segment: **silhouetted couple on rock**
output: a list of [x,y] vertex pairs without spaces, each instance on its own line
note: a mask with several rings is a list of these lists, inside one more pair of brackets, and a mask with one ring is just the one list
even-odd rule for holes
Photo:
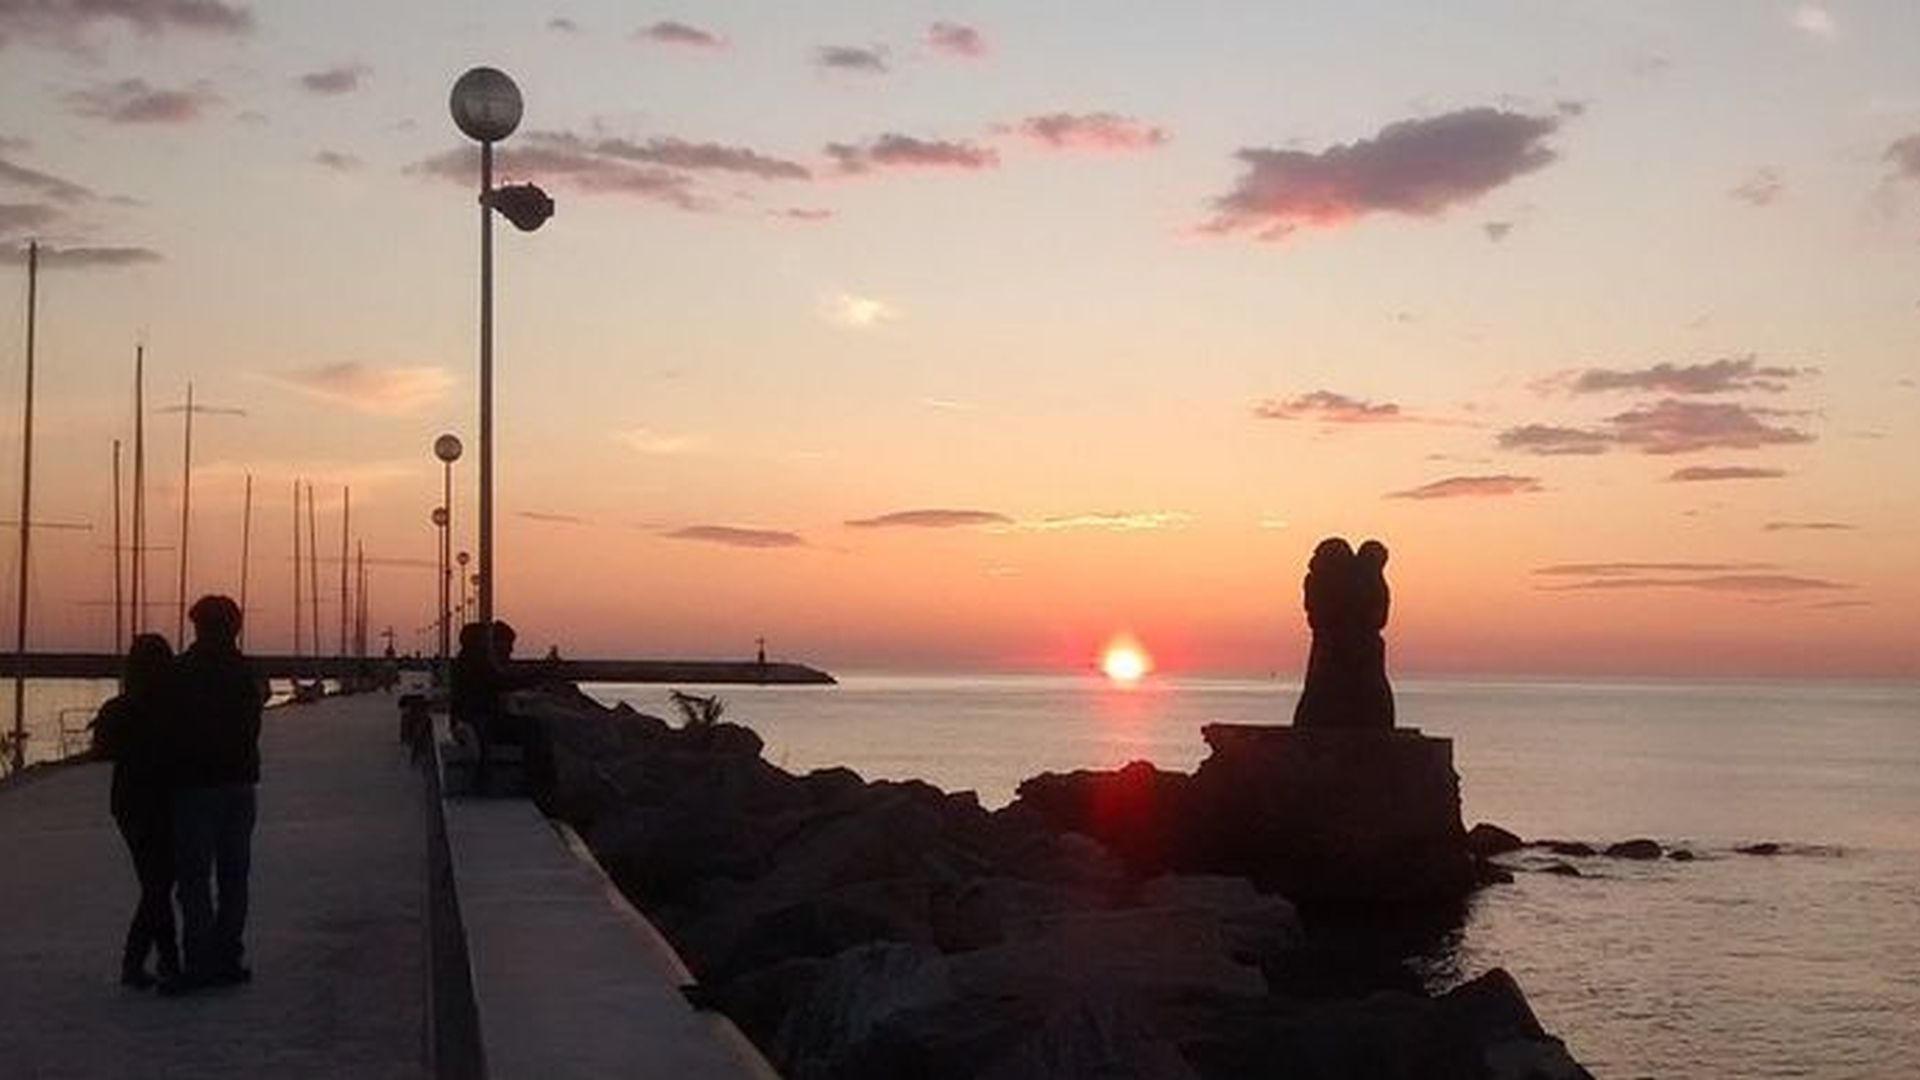
[[1389,551],[1377,540],[1367,540],[1355,551],[1344,538],[1325,539],[1315,548],[1302,589],[1312,640],[1303,690],[1293,717],[1296,727],[1315,729],[1390,729],[1395,725],[1392,690],[1385,671],[1385,646],[1382,633],[1389,619],[1390,593],[1383,574]]
[[[250,980],[242,939],[248,909],[250,857],[259,770],[258,740],[266,691],[238,649],[242,612],[230,597],[204,596],[189,610],[196,641],[176,659],[160,634],[138,634],[131,642],[120,694],[102,706],[94,723],[95,755],[114,762],[110,809],[130,852],[140,884],[140,898],[124,944],[121,982],[134,987],[154,986],[156,979],[146,968],[148,954],[156,955],[160,991],[171,996]],[[176,942],[173,904],[178,899],[180,940]]]

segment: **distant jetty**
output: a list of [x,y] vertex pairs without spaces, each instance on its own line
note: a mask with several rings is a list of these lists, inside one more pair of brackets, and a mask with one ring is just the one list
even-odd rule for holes
[[[571,682],[703,685],[833,685],[838,681],[828,673],[800,663],[747,660],[704,660],[532,659],[514,661],[515,667],[540,672]],[[34,653],[24,656],[0,655],[0,677],[103,679],[118,678],[123,660],[119,655],[104,653]],[[369,666],[382,663],[379,657],[298,657],[268,654],[250,656],[256,671],[268,678],[343,678],[366,673]],[[432,657],[402,657],[398,662],[404,670],[424,670],[433,664]]]
[[838,682],[831,674],[803,664],[784,662],[673,660],[567,660],[515,660],[514,667],[551,673],[568,681],[582,683],[622,683],[736,685],[834,685]]

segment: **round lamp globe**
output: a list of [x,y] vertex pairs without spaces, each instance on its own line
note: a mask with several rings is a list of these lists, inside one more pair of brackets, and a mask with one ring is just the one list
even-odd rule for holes
[[518,87],[508,75],[492,67],[481,66],[467,70],[454,84],[450,97],[450,111],[457,126],[467,136],[484,144],[503,140],[516,129],[522,117],[523,101]]
[[437,527],[445,528],[449,521],[449,515],[446,506],[434,507],[431,516],[432,523]]
[[460,439],[455,434],[447,433],[437,437],[433,445],[433,451],[437,459],[444,463],[450,464],[459,460],[462,454],[463,446]]

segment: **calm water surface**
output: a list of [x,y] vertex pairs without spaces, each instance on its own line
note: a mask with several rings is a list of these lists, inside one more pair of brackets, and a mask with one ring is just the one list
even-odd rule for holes
[[[1480,894],[1466,928],[1438,967],[1455,980],[1501,965],[1519,977],[1540,1017],[1601,1077],[1920,1077],[1920,688],[1910,684],[1747,682],[1400,681],[1400,722],[1454,739],[1466,821],[1495,821],[1522,834],[1605,842],[1645,835],[1701,853],[1694,864],[1583,860],[1583,879],[1529,873]],[[835,688],[725,688],[729,716],[761,732],[769,759],[795,771],[845,764],[870,777],[923,778],[951,789],[975,789],[989,806],[1008,802],[1018,781],[1039,771],[1118,766],[1136,758],[1188,770],[1206,754],[1198,727],[1208,721],[1274,722],[1287,720],[1298,686],[1279,682],[1165,681],[1127,691],[1090,679],[1043,677],[955,678],[852,676]],[[662,687],[605,686],[596,692],[671,717]],[[1737,843],[1783,841],[1790,853],[1769,859],[1730,853]]]

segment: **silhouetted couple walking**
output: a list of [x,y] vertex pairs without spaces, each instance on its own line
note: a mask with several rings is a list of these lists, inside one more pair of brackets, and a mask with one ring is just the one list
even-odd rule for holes
[[[237,647],[242,611],[228,596],[206,596],[189,609],[196,641],[176,660],[160,635],[138,634],[131,643],[121,694],[103,705],[95,722],[96,751],[114,762],[111,810],[132,856],[141,892],[122,955],[122,983],[139,988],[155,984],[145,967],[149,953],[156,955],[160,991],[170,996],[251,979],[244,961],[243,934],[248,911],[250,858],[259,774],[258,738],[266,693]],[[173,903],[178,898],[180,939],[176,945]]]

